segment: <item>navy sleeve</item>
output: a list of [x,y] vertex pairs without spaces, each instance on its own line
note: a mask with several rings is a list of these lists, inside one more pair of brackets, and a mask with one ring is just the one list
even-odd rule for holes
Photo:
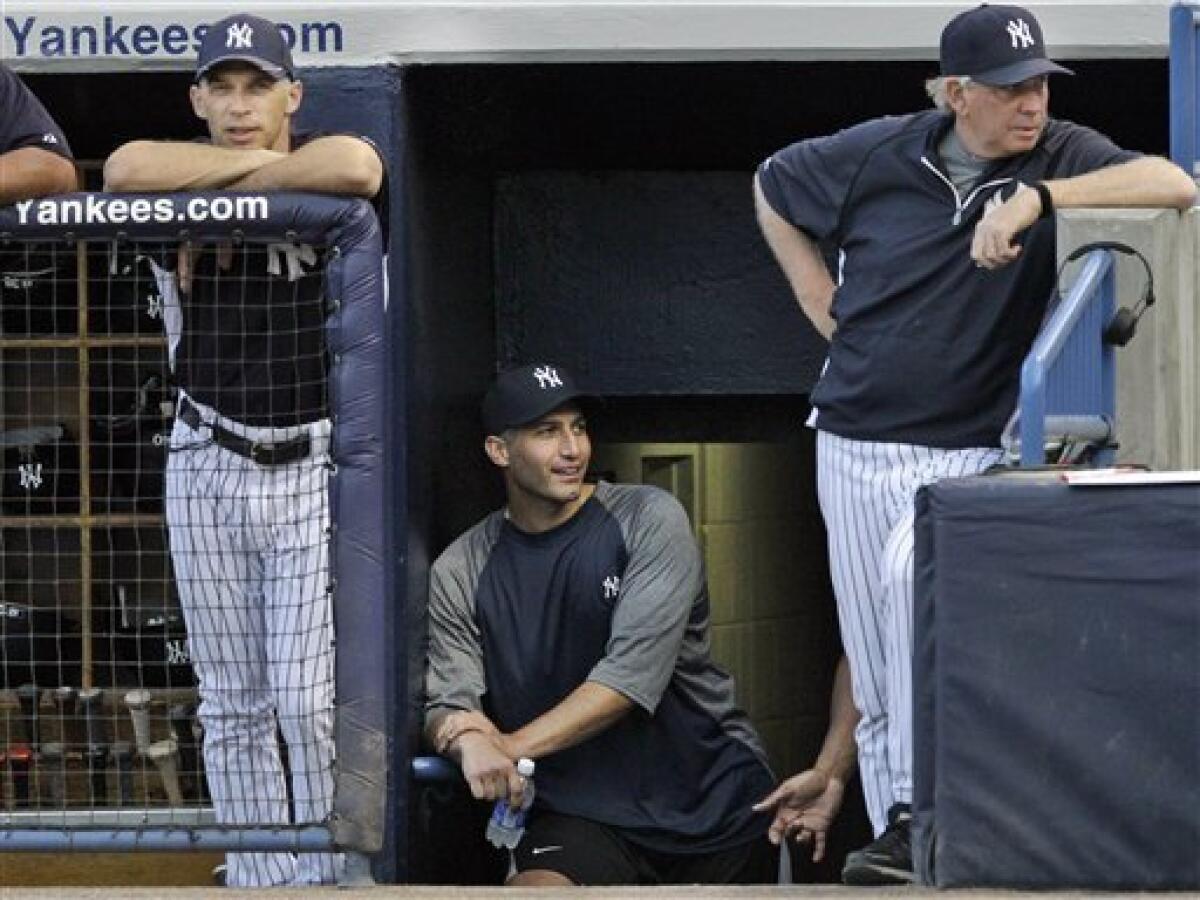
[[777,214],[818,241],[827,240],[837,227],[842,206],[855,179],[871,150],[887,137],[901,129],[909,117],[890,117],[872,120],[828,136],[805,140],[791,145],[769,157],[758,169],[758,177],[765,199]]
[[0,154],[27,147],[37,147],[71,160],[72,156],[66,137],[40,102],[10,69],[0,63]]
[[1121,148],[1107,137],[1091,128],[1064,121],[1059,121],[1054,124],[1055,131],[1053,144],[1049,148],[1052,153],[1052,160],[1047,173],[1047,178],[1066,177],[1083,174],[1113,165],[1139,159],[1142,154]]

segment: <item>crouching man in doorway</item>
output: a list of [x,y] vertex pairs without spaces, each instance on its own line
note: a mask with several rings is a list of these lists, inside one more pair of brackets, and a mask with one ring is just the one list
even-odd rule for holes
[[425,732],[436,748],[458,762],[475,798],[520,800],[522,786],[514,765],[521,756],[536,760],[536,798],[524,837],[515,849],[509,886],[776,882],[778,854],[767,834],[773,823],[765,812],[786,801],[786,832],[798,835],[803,808],[820,800],[820,794],[801,800],[794,791],[755,810],[754,802],[771,794],[774,781],[758,736],[735,702],[733,680],[712,662],[709,651],[709,605],[700,554],[685,512],[672,496],[651,486],[584,483],[591,448],[580,390],[566,369],[546,363],[501,373],[484,399],[485,452],[504,477],[508,503],[459,537],[434,564],[431,577]]

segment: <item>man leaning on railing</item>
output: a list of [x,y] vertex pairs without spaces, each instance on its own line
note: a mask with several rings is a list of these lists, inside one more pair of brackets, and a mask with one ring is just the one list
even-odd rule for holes
[[[1055,275],[1054,207],[1189,207],[1196,190],[1191,177],[1170,162],[1122,150],[1098,132],[1048,117],[1049,75],[1071,73],[1047,58],[1040,25],[1029,12],[1017,6],[983,5],[956,16],[941,32],[941,75],[928,85],[936,110],[869,121],[831,136],[802,141],[775,153],[759,168],[754,187],[760,225],[806,316],[831,343],[826,368],[811,395],[818,438],[818,490],[829,535],[832,574],[861,723],[858,727],[860,772],[877,841],[847,858],[843,880],[858,884],[912,881],[909,808],[912,794],[912,501],[919,487],[943,477],[976,473],[1001,460],[1000,433],[1015,404],[1019,369],[1044,313]],[[837,291],[822,251],[839,255]]]
[[[206,772],[219,823],[262,825],[289,823],[289,799],[275,726],[287,743],[295,823],[326,821],[333,803],[333,625],[328,570],[330,424],[325,387],[324,305],[318,259],[312,247],[287,245],[288,266],[272,266],[260,252],[222,245],[208,252],[183,247],[176,276],[182,327],[171,339],[180,394],[168,461],[165,504],[174,569],[199,683]],[[208,142],[135,141],[118,149],[104,165],[108,190],[175,191],[214,189],[311,191],[370,199],[382,195],[384,168],[375,146],[358,135],[320,135],[291,128],[303,95],[286,41],[275,23],[241,13],[211,25],[203,41],[190,96],[193,110],[208,126]],[[333,854],[230,853],[226,882],[233,887],[333,883],[337,874]]]

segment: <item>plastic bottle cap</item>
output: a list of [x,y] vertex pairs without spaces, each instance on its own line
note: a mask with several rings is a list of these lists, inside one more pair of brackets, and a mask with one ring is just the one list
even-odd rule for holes
[[527,778],[533,776],[535,771],[535,762],[527,758],[520,758],[517,764],[517,773],[522,776]]

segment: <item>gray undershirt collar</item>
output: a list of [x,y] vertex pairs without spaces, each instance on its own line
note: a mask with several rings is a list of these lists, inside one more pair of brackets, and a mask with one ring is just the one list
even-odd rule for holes
[[964,146],[954,127],[950,127],[937,148],[948,177],[962,196],[968,194],[984,173],[991,161],[973,154]]

